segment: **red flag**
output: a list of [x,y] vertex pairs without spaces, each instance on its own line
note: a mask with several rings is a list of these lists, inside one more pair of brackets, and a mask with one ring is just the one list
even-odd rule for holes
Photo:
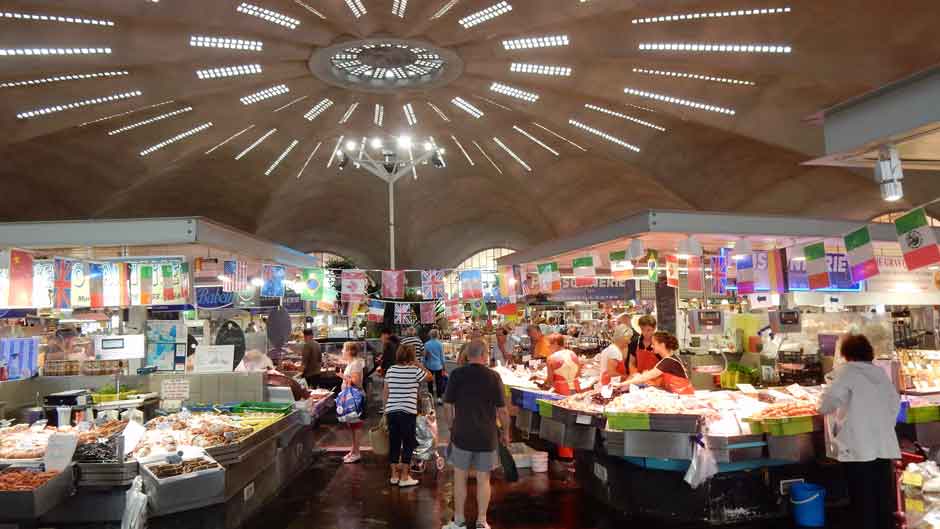
[[33,277],[33,257],[30,253],[20,250],[12,249],[10,252],[10,257],[9,280],[10,284],[9,293],[9,305],[13,307],[30,307],[32,303]]
[[341,300],[347,302],[355,302],[357,303],[365,301],[368,282],[368,278],[363,270],[343,270],[341,273]]
[[687,287],[688,291],[691,292],[701,293],[704,289],[703,280],[703,266],[701,257],[693,256],[687,259],[688,276]]
[[403,271],[382,271],[382,297],[388,299],[398,299],[404,297],[405,287],[405,275]]
[[497,307],[497,313],[503,315],[515,315],[518,311],[518,305],[515,303],[506,303],[508,304],[501,305]]
[[424,303],[420,304],[420,316],[422,324],[431,324],[435,323],[436,319],[436,302],[432,303]]
[[679,282],[678,257],[675,255],[667,255],[666,260],[666,270],[667,284],[669,287],[678,288]]

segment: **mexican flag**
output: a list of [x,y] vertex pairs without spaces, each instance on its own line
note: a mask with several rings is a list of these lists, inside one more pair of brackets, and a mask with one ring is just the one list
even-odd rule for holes
[[634,267],[632,262],[626,258],[626,251],[620,251],[618,252],[611,252],[609,255],[609,259],[611,266],[612,278],[617,281],[629,280],[634,278]]
[[575,287],[590,287],[594,285],[595,281],[595,274],[594,261],[592,256],[585,256],[573,260],[572,264],[575,277]]
[[806,263],[806,269],[808,277],[809,288],[813,290],[828,288],[830,284],[825,246],[825,242],[821,241],[804,247],[804,255]]
[[871,239],[869,228],[865,226],[843,237],[847,252],[847,257],[853,282],[859,282],[879,274],[878,266],[875,258],[873,245]]
[[550,293],[555,292],[561,289],[561,279],[558,264],[554,262],[539,264],[538,266],[539,282],[540,290],[545,293]]
[[675,255],[666,255],[666,268],[667,286],[674,288],[679,288],[679,266],[678,257]]
[[913,271],[935,263],[940,262],[940,249],[932,230],[928,224],[926,214],[922,207],[906,214],[895,221],[896,230],[901,248],[908,270]]

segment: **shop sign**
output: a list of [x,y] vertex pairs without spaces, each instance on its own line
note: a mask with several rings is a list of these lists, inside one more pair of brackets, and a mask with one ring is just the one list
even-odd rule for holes
[[[860,285],[852,281],[848,260],[845,254],[828,253],[826,258],[830,280],[830,288],[820,291],[861,291]],[[788,285],[790,290],[799,291],[809,290],[809,284],[805,260],[789,260],[789,266]],[[755,291],[769,291],[768,262],[767,252],[755,252]]]
[[632,299],[636,293],[636,285],[635,280],[618,281],[611,279],[596,279],[594,287],[574,287],[575,280],[571,278],[561,278],[562,289],[549,295],[553,301],[608,301]]
[[231,307],[234,301],[234,293],[230,292],[224,292],[220,286],[214,286],[210,287],[196,287],[196,298],[197,306],[202,309],[218,309]]
[[282,300],[282,305],[288,313],[297,314],[301,314],[305,312],[305,306],[304,302],[301,298],[301,295],[288,288],[285,290],[285,294]]
[[935,273],[926,268],[909,272],[902,256],[876,256],[876,260],[881,274],[866,280],[866,290],[870,292],[902,292],[913,293],[934,291],[938,288],[934,280]]

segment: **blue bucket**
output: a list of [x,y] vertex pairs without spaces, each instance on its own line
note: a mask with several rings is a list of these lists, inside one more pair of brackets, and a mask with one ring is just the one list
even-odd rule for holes
[[825,498],[826,492],[824,487],[815,484],[807,483],[797,483],[792,486],[790,490],[791,502],[793,506],[793,515],[796,525],[800,527],[823,527],[825,524]]

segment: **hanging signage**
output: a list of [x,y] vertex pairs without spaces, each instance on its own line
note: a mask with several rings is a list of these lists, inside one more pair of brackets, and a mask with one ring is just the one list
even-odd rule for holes
[[908,272],[904,258],[900,256],[876,256],[876,262],[880,272],[879,275],[868,279],[865,283],[867,292],[905,292],[909,293],[930,292],[937,290],[938,288],[934,280],[934,272],[926,268]]
[[[830,287],[819,291],[861,291],[861,284],[853,282],[847,256],[843,254],[827,253],[826,258],[830,281]],[[788,285],[790,290],[799,291],[809,290],[809,281],[805,261],[789,259]],[[753,256],[755,273],[755,290],[759,292],[764,291],[769,291],[770,287],[768,272],[768,256],[766,252],[755,252]]]
[[219,309],[231,307],[234,302],[235,293],[231,292],[224,292],[222,287],[216,286],[210,287],[195,287],[197,308],[204,309]]
[[550,294],[549,298],[554,301],[610,301],[634,299],[636,295],[636,284],[635,280],[617,281],[610,279],[595,279],[595,287],[574,287],[575,280],[570,278],[562,278],[561,283],[561,289]]

